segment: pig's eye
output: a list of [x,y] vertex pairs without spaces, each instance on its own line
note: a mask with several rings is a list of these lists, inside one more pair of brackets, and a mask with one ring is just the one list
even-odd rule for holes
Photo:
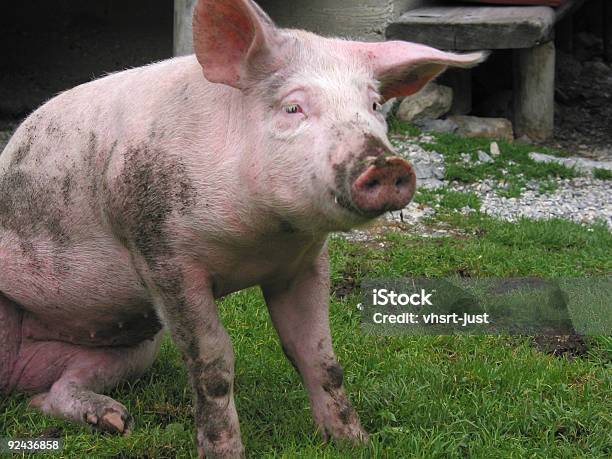
[[302,113],[303,111],[299,104],[289,104],[284,107],[284,111],[289,114],[291,114]]
[[382,106],[381,104],[377,102],[373,102],[372,109],[376,112],[381,110]]

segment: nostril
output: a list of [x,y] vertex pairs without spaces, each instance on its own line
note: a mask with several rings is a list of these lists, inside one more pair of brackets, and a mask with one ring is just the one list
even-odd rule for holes
[[379,184],[379,181],[376,179],[369,181],[365,184],[365,188],[368,189],[372,189],[376,188]]
[[401,187],[405,182],[406,181],[404,177],[400,177],[396,179],[395,184],[396,187]]

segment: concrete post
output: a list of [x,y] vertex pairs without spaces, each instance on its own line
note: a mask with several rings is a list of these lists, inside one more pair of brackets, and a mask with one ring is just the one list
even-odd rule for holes
[[192,24],[192,14],[197,0],[174,0],[174,27],[173,50],[174,57],[175,56],[187,55],[193,53]]
[[514,86],[513,90],[514,98],[514,128],[517,138],[526,135],[533,140],[539,141],[547,139],[553,136],[554,118],[555,48],[553,40],[532,48],[514,50]]

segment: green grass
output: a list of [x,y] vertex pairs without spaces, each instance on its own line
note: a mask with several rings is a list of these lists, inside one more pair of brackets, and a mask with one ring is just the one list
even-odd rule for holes
[[481,204],[479,197],[473,192],[461,192],[440,188],[432,190],[420,188],[414,198],[414,202],[432,205],[439,204],[442,208],[449,209],[461,209],[465,207],[471,208],[479,211]]
[[416,126],[410,123],[405,122],[396,117],[394,114],[390,114],[387,119],[388,129],[390,134],[405,135],[411,137],[415,137],[421,134],[421,130]]
[[605,169],[595,168],[593,171],[593,176],[598,179],[605,180],[612,180],[612,171]]
[[[592,338],[588,355],[570,361],[537,352],[526,338],[512,337],[380,336],[361,334],[356,290],[341,299],[331,296],[331,327],[337,353],[345,369],[345,384],[371,438],[367,446],[350,449],[321,444],[312,424],[307,399],[299,378],[282,354],[259,290],[252,289],[231,295],[220,304],[223,320],[234,342],[236,357],[236,402],[241,421],[242,435],[249,457],[320,458],[391,458],[590,457],[609,457],[612,452],[612,370],[612,339],[605,337]],[[402,233],[389,233],[377,244],[363,245],[334,237],[330,243],[332,284],[338,287],[350,276],[358,283],[365,277],[392,277],[408,275],[445,276],[457,274],[473,276],[587,276],[611,273],[612,234],[602,225],[586,227],[563,221],[503,223],[476,212],[464,217],[451,210],[474,201],[469,195],[441,193],[438,198],[447,203],[433,224],[459,229],[463,235],[431,239]],[[35,437],[51,426],[63,428],[66,449],[58,457],[81,458],[85,457],[154,458],[194,457],[193,424],[187,376],[175,347],[166,339],[159,359],[144,377],[132,385],[125,384],[110,395],[126,405],[136,420],[135,431],[127,438],[92,433],[88,428],[28,411],[26,396],[15,396],[0,400],[0,436]]]

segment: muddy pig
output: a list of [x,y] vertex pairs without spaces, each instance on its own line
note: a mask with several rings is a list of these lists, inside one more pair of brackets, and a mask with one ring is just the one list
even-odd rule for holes
[[109,75],[59,94],[30,115],[17,130],[0,157],[0,393],[18,391],[34,394],[30,404],[47,414],[64,417],[115,433],[128,433],[133,422],[125,407],[104,394],[122,381],[141,376],[154,361],[163,331],[168,329],[186,364],[193,390],[198,452],[203,457],[241,457],[244,453],[233,395],[234,356],[230,340],[219,318],[215,300],[240,289],[260,285],[284,351],[299,372],[309,396],[314,422],[324,437],[360,442],[368,438],[343,389],[343,371],[332,350],[328,318],[329,277],[326,238],[329,232],[347,230],[409,203],[415,189],[415,175],[410,164],[393,153],[379,105],[388,98],[415,93],[448,66],[470,67],[485,59],[482,53],[458,55],[407,42],[366,43],[322,37],[303,31],[278,28],[252,0],[199,0],[193,17],[195,54]]

